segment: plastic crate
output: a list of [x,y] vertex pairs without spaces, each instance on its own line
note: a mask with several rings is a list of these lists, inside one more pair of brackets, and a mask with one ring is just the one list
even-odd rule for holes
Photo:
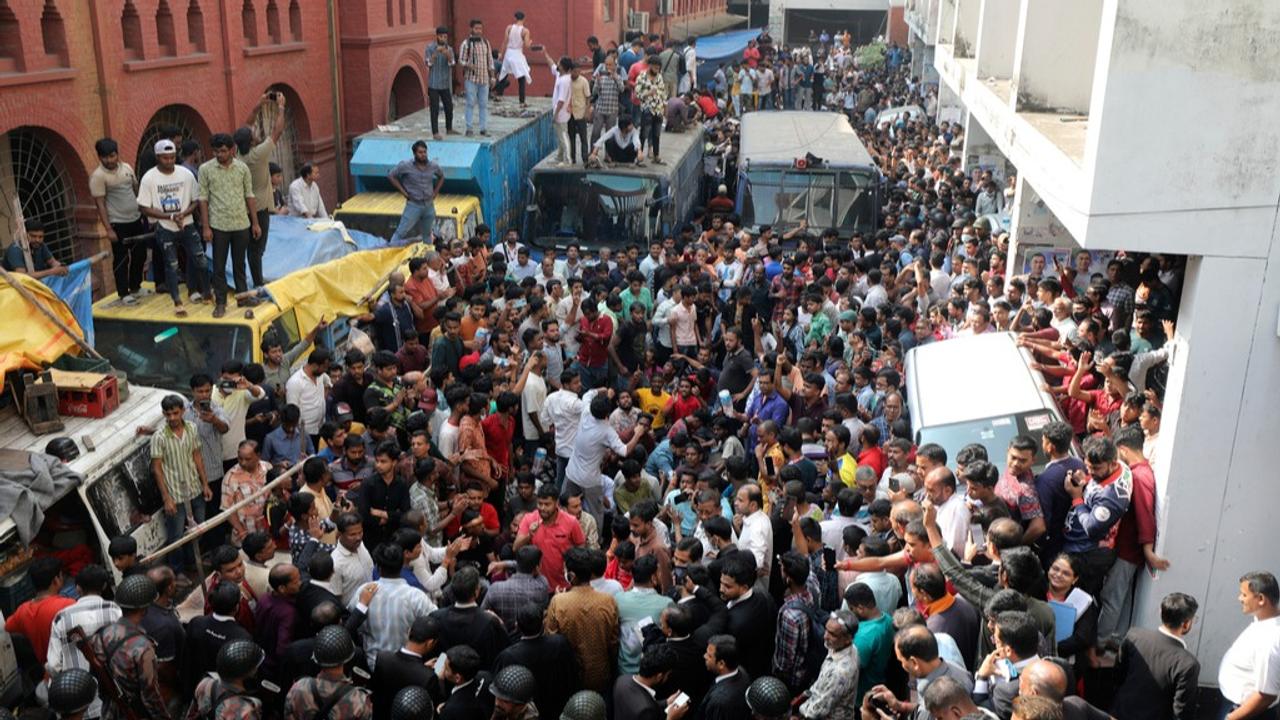
[[51,366],[56,369],[71,372],[85,372],[103,374],[108,374],[112,372],[110,362],[104,359],[77,356],[68,354],[64,354],[55,360]]
[[58,409],[60,415],[93,418],[104,418],[119,407],[120,401],[117,379],[114,375],[106,375],[91,389],[87,390],[58,388]]
[[6,617],[10,617],[20,604],[34,597],[35,589],[25,566],[0,579],[0,609]]

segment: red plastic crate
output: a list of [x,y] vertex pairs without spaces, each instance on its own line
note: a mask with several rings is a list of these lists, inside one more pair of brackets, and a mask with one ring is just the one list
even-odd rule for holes
[[90,390],[68,389],[61,388],[57,390],[59,414],[80,417],[103,418],[118,408],[120,403],[117,380],[114,375],[107,375]]

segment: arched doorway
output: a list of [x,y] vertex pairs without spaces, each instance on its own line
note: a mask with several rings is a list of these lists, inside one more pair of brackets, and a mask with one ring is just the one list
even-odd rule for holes
[[[299,166],[310,159],[303,157],[299,149],[300,142],[306,142],[310,138],[306,112],[299,96],[290,86],[277,84],[268,88],[267,92],[277,92],[285,94],[285,128],[271,160],[281,167],[283,175],[283,184],[287,195],[287,185],[295,178]],[[253,124],[258,137],[269,137],[271,129],[275,121],[276,106],[272,104],[260,105],[255,113]]]
[[397,73],[393,80],[388,102],[388,122],[395,120],[422,109],[426,106],[422,83],[418,75],[412,67],[404,66]]
[[14,209],[16,200],[23,220],[37,219],[45,225],[45,242],[59,260],[69,263],[77,258],[75,207],[75,181],[64,158],[69,153],[74,154],[62,139],[42,128],[20,127],[0,135],[0,245],[6,246],[10,243],[17,224]]
[[188,106],[175,104],[163,107],[156,112],[148,122],[139,142],[135,172],[139,178],[155,165],[154,152],[154,143],[161,138],[163,130],[171,126],[176,128],[181,132],[183,139],[194,139],[200,143],[202,147],[206,147],[210,134],[209,129],[197,111]]

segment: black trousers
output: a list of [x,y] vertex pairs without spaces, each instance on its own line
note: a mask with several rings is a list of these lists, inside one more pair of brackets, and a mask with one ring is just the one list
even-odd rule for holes
[[643,110],[641,118],[640,136],[642,146],[647,150],[652,158],[658,158],[660,151],[660,140],[663,119],[661,115],[655,114],[647,110]]
[[[122,297],[136,293],[140,288],[143,280],[147,254],[153,243],[150,239],[128,241],[129,239],[148,232],[148,227],[144,218],[128,223],[112,223],[111,228],[118,239],[111,244],[113,263],[112,267],[118,295]],[[163,266],[161,262],[161,277],[163,277]]]
[[251,229],[249,233],[248,258],[249,272],[255,286],[260,287],[265,285],[263,274],[262,260],[267,246],[270,221],[273,213],[269,210],[258,210],[257,215],[260,228],[260,234],[257,240],[253,239]]
[[224,231],[213,229],[212,251],[213,261],[213,286],[216,305],[225,307],[227,300],[226,265],[229,251],[231,256],[235,289],[237,293],[245,292],[247,287],[245,263],[251,237],[251,229],[232,231]]
[[624,148],[620,146],[614,139],[610,138],[605,141],[605,153],[607,158],[610,162],[621,163],[634,163],[638,156],[638,148],[634,145],[630,145]]
[[571,161],[575,163],[579,161],[578,152],[579,144],[581,147],[581,159],[584,163],[589,154],[588,131],[588,123],[586,119],[575,119],[571,117],[568,123],[568,129]]
[[[495,84],[494,93],[498,96],[502,96],[511,83],[511,75],[507,75]],[[517,79],[519,102],[523,105],[526,101],[527,80],[523,76]]]
[[428,89],[430,109],[431,125],[433,135],[439,134],[439,128],[438,121],[441,107],[443,106],[445,118],[445,126],[447,131],[453,131],[453,100],[451,91],[447,89],[442,90]]

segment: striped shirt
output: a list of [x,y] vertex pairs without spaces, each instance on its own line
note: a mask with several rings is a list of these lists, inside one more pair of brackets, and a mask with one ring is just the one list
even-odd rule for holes
[[176,505],[195,498],[201,491],[201,484],[193,453],[200,448],[200,440],[194,423],[184,420],[182,436],[177,435],[167,423],[151,437],[150,452],[152,460],[160,459],[164,475],[164,481],[170,497]]
[[483,38],[469,37],[462,42],[457,60],[464,68],[464,81],[488,86],[491,78],[493,67],[492,51],[489,42]]
[[[367,619],[361,630],[365,638],[364,646],[370,669],[374,668],[378,651],[384,650],[393,652],[402,646],[414,621],[419,618],[425,618],[437,609],[424,591],[409,585],[403,578],[381,578],[376,581],[379,587],[368,608]],[[357,603],[352,601],[351,608],[355,608]]]
[[595,111],[603,115],[611,116],[619,114],[619,99],[626,86],[626,80],[620,72],[609,73],[603,66],[597,73],[595,80],[597,95],[595,103]]
[[426,44],[425,57],[429,67],[428,89],[433,90],[452,90],[452,66],[446,46],[434,42]]

